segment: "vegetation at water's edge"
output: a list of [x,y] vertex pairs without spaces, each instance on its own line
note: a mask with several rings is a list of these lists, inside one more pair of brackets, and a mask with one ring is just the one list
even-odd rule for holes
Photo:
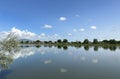
[[109,44],[113,45],[112,44],[116,45],[120,45],[120,41],[118,41],[114,39],[107,40],[99,41],[97,39],[93,39],[93,41],[92,42],[87,39],[85,39],[82,43],[81,41],[77,41],[73,42],[73,41],[70,42],[66,39],[61,40],[61,39],[56,40],[58,41],[42,41],[38,40],[34,41],[22,41],[19,43],[24,44],[44,44],[48,45],[46,44],[53,45],[109,45],[107,44],[111,45]]
[[4,38],[6,39],[1,40],[0,43],[0,72],[3,70],[10,68],[7,66],[13,62],[13,58],[15,51],[18,51],[19,49],[19,42],[18,38],[14,33],[10,33],[10,35],[9,33],[7,37]]
[[93,47],[94,51],[98,51],[98,48],[108,49],[112,51],[114,51],[119,47],[120,49],[120,41],[117,41],[113,39],[109,40],[98,41],[97,39],[94,39],[92,42],[87,39],[86,38],[83,42],[79,41],[73,42],[68,42],[68,40],[67,39],[63,39],[63,40],[60,39],[54,42],[50,41],[42,41],[38,40],[34,41],[23,41],[25,42],[21,41],[21,43],[23,46],[27,46],[27,47],[32,45],[37,47],[38,49],[41,45],[45,45],[43,46],[48,47],[46,46],[50,47],[54,46],[58,48],[58,49],[62,49],[67,50],[69,46],[72,46],[77,48],[81,48],[82,46],[87,52],[89,49],[89,48]]

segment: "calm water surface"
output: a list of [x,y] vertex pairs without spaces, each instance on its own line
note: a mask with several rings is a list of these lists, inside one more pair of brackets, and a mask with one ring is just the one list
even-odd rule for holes
[[88,49],[84,47],[79,48],[71,47],[66,48],[66,49],[54,47],[47,47],[41,46],[40,48],[34,47],[23,47],[19,52],[15,52],[15,53],[9,56],[7,53],[6,56],[1,56],[0,61],[0,79],[120,79],[120,49],[118,48],[115,50],[104,49],[102,48],[96,49],[92,47]]

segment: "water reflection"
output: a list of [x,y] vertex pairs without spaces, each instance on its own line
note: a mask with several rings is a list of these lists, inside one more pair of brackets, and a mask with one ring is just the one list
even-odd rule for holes
[[62,73],[68,72],[68,70],[64,68],[61,68],[60,71]]
[[[84,45],[83,46],[81,45],[79,46],[72,46],[78,49],[79,48],[84,47],[85,52],[86,51],[89,51],[90,48],[93,47],[94,51],[97,51],[102,48],[106,50],[115,51],[119,48],[120,48],[120,46],[114,45],[100,45],[102,46],[94,45],[96,46]],[[62,49],[67,50],[69,46],[57,46],[58,49],[64,48]]]
[[[45,48],[43,48],[43,46],[36,46],[36,48],[41,48],[42,47],[42,49],[38,49],[34,50],[34,48],[29,46],[30,47],[25,48],[23,45],[20,49],[20,46],[18,51],[18,46],[16,50],[14,47],[14,49],[9,47],[9,48],[7,51],[5,47],[3,51],[2,49],[0,52],[0,71],[2,71],[6,69],[8,69],[10,64],[13,63],[14,59],[17,59],[21,57],[25,57],[33,55],[37,52],[36,51],[41,53],[41,55],[43,55],[47,52],[51,50],[55,53],[62,52],[63,50],[57,50],[56,47],[52,46],[45,46]],[[105,49],[109,50],[108,49],[112,51],[113,51],[117,50],[117,46],[103,46],[99,47],[101,46],[93,46],[94,51],[98,51],[99,49],[99,48],[103,47],[101,48]],[[65,50],[67,50],[70,48],[67,46],[62,46],[64,47],[60,46],[57,46],[58,49],[62,49],[63,48]],[[84,49],[85,51],[89,51],[90,50],[90,46],[86,45],[85,44]],[[45,59],[44,64],[48,64],[52,62],[52,60],[46,60]],[[94,63],[98,63],[98,60],[97,59],[93,59],[92,62]],[[74,50],[73,52],[69,51],[68,54],[69,55],[73,55]],[[82,56],[84,57],[81,57],[81,60],[84,60],[82,61],[86,60],[86,57]],[[50,50],[45,50],[48,49]],[[81,45],[80,47],[82,47]]]
[[117,48],[120,47],[120,46],[112,45],[107,46],[109,45],[103,45],[102,48],[106,50],[108,50],[108,49],[112,51],[116,51]]
[[94,51],[98,51],[98,46],[94,46]]
[[65,46],[58,45],[57,47],[58,49],[62,49],[63,48],[65,50],[69,49],[67,48],[69,47],[65,45]]
[[82,59],[83,61],[87,59],[85,57],[81,57],[81,61]]
[[36,45],[37,49],[38,48],[42,47],[40,45]]
[[[101,47],[97,46],[82,46],[79,48],[69,46],[65,47],[60,46],[54,47],[56,46],[45,46],[47,47],[42,46],[38,47],[34,46],[30,46],[28,47],[21,47],[19,51],[15,51],[0,53],[0,62],[2,69],[3,67],[2,72],[0,78],[1,79],[1,78],[5,79],[5,77],[3,77],[3,74],[9,75],[12,75],[12,78],[8,78],[11,79],[17,79],[13,76],[16,74],[18,75],[20,74],[24,75],[26,79],[31,79],[37,76],[37,78],[41,79],[39,78],[49,79],[47,78],[46,78],[46,73],[50,73],[48,74],[47,75],[48,76],[52,79],[57,79],[53,77],[55,76],[53,75],[59,76],[63,75],[63,73],[66,77],[70,76],[67,79],[81,79],[80,78],[84,79],[88,79],[90,78],[81,77],[81,75],[86,75],[86,73],[90,76],[92,76],[98,72],[96,71],[102,71],[98,74],[96,75],[102,74],[102,73],[100,73],[104,71],[104,68],[101,68],[104,66],[105,68],[110,68],[114,66],[117,64],[119,64],[114,62],[120,62],[119,60],[119,58],[120,60],[118,51],[117,54],[116,53],[112,53],[112,55],[108,53],[110,49],[110,46],[106,47],[109,49],[103,51],[102,49],[102,45]],[[14,67],[11,68],[12,71],[12,68],[14,69],[14,72],[12,72],[12,74],[10,72],[5,73],[4,71],[6,68],[8,72],[9,70],[8,68],[10,64],[14,62],[14,60],[19,60],[19,63],[20,62],[24,62],[26,63],[21,63],[23,65],[17,64],[12,64],[15,65],[15,66],[16,69],[15,70]],[[117,50],[117,47],[111,47],[112,52],[114,51],[112,50]],[[117,55],[118,57],[117,57],[118,59],[113,61],[112,60],[112,58],[116,58]],[[26,72],[33,72],[32,74],[30,73],[23,73]],[[109,73],[106,70],[104,74]],[[91,53],[85,53],[89,51]],[[93,51],[97,51],[99,53],[97,53]],[[116,63],[115,64],[115,65],[110,62],[114,63],[112,62]],[[52,75],[52,72],[53,73],[55,74]],[[100,69],[101,64],[102,66]],[[96,77],[97,78],[92,78],[94,79],[98,78]],[[16,67],[16,66],[20,66],[18,67]],[[62,79],[65,79],[65,77]],[[105,66],[110,66],[108,67]],[[78,75],[75,74],[77,73]],[[30,77],[27,76],[29,75]],[[106,53],[107,51],[107,55]],[[20,60],[18,59],[22,59]],[[108,77],[107,79],[109,79]],[[64,48],[66,49],[63,49]],[[98,50],[99,49],[101,50]],[[37,74],[38,73],[40,74]]]
[[52,63],[52,60],[46,60],[45,59],[44,64],[48,64]]
[[95,64],[98,63],[98,59],[93,59],[92,62],[93,63]]
[[89,45],[85,45],[84,48],[87,52],[89,49]]

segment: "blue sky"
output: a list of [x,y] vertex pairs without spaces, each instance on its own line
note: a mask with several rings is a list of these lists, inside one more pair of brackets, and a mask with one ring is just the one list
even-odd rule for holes
[[115,39],[120,40],[120,31],[119,33],[120,25],[120,0],[0,0],[0,31],[1,33],[5,32],[14,31],[19,32],[19,35],[23,36],[24,35],[29,37],[32,34],[34,37],[34,39],[47,40],[53,40],[66,38],[71,41],[81,40],[81,41],[86,38],[87,38],[91,40],[95,38],[100,39],[98,40],[106,39],[110,39],[114,38]]

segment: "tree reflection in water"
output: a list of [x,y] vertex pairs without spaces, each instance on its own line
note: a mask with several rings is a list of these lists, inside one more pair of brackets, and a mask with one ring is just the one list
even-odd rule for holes
[[84,50],[89,51],[89,45],[84,45]]

